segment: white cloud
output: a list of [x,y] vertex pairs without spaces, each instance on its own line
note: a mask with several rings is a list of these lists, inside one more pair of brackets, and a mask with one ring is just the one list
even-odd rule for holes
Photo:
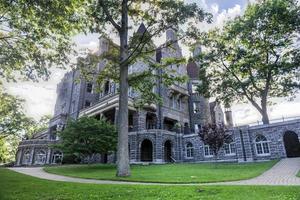
[[13,95],[17,96],[25,100],[24,108],[28,116],[38,119],[44,115],[50,114],[52,115],[54,111],[54,107],[56,99],[56,87],[57,83],[61,80],[64,74],[68,70],[60,69],[53,69],[50,79],[47,81],[41,81],[37,83],[30,82],[28,81],[24,82],[10,83],[4,83],[5,90],[9,93]]

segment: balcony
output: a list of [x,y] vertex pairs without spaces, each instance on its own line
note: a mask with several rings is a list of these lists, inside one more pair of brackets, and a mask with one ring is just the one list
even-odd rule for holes
[[25,146],[29,146],[36,145],[41,146],[46,145],[44,146],[56,144],[58,143],[58,140],[54,140],[38,139],[32,139],[30,140],[24,140],[19,143],[19,147]]

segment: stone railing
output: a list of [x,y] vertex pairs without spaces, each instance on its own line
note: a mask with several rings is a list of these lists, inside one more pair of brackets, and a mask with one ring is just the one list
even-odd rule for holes
[[49,145],[58,143],[58,141],[57,140],[53,140],[37,139],[34,139],[30,140],[24,140],[19,143],[19,146],[23,146],[38,145]]
[[160,133],[172,135],[176,135],[180,133],[178,133],[173,131],[170,131],[162,129],[149,129],[145,130],[137,131],[129,132],[129,136],[131,134],[144,134],[155,133],[153,134],[157,133]]

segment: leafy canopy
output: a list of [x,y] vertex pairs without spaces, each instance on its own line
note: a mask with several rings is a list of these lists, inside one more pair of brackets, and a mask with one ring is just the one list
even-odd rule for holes
[[198,133],[200,138],[203,142],[204,144],[209,146],[213,153],[216,159],[220,150],[230,137],[230,136],[224,125],[222,124],[216,125],[218,124],[207,124],[202,127],[200,132]]
[[83,7],[84,1],[80,0],[70,0],[63,1],[55,0],[35,1],[27,0],[0,0],[0,77],[10,80],[15,80],[16,76],[29,79],[35,80],[41,77],[46,78],[49,76],[49,67],[56,66],[64,67],[69,61],[69,54],[73,53],[70,36],[78,30],[83,30]]
[[117,133],[114,125],[111,124],[104,119],[97,120],[97,119],[90,117],[82,117],[76,120],[69,120],[67,123],[66,128],[62,131],[58,133],[59,137],[61,138],[61,142],[54,147],[61,149],[65,154],[71,155],[75,155],[81,157],[89,157],[95,154],[100,153],[107,153],[111,151],[115,151],[116,149],[117,137]]
[[241,102],[248,101],[261,113],[264,123],[269,123],[267,112],[267,104],[271,102],[270,97],[288,97],[293,98],[300,87],[299,70],[300,57],[299,44],[300,18],[300,8],[296,0],[266,0],[259,3],[249,5],[243,15],[227,23],[221,30],[217,29],[211,31],[207,33],[199,33],[197,29],[190,30],[190,36],[195,39],[207,49],[198,58],[203,68],[206,69],[206,78],[209,83],[205,88],[200,88],[200,92],[208,97],[213,96],[226,103]]

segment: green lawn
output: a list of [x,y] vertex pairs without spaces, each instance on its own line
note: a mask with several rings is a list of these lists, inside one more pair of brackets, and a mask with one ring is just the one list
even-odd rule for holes
[[75,177],[108,180],[123,180],[130,181],[153,182],[176,183],[201,183],[225,181],[248,179],[259,175],[274,165],[278,161],[271,161],[267,162],[240,164],[237,163],[217,164],[217,168],[213,163],[189,164],[179,164],[157,165],[141,166],[143,165],[131,165],[131,176],[127,178],[119,178],[115,176],[116,170],[114,165],[103,165],[99,164],[89,165],[71,165],[43,168],[46,172]]
[[130,200],[134,199],[137,200],[141,199],[146,200],[197,200],[242,200],[296,200],[300,200],[300,187],[247,186],[175,186],[164,186],[120,185],[107,185],[85,184],[60,182],[44,180],[28,176],[11,171],[7,169],[0,168],[0,199],[3,200],[99,200]]

